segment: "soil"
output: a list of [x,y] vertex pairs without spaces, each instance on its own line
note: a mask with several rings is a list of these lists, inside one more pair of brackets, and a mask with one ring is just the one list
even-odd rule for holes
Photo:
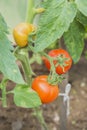
[[[87,60],[86,60],[82,57],[79,62],[78,64],[72,66],[72,67],[69,73],[69,83],[71,83],[70,99],[70,114],[67,118],[68,124],[68,130],[87,130]],[[33,109],[26,109],[14,106],[13,99],[12,95],[10,95],[6,98],[8,98],[8,106],[7,108],[3,108],[1,102],[0,103],[0,130],[42,130],[41,126],[39,122],[35,116],[34,113]],[[49,104],[41,106],[45,121],[46,122],[48,126],[48,130],[60,130],[59,125],[60,127],[59,116],[59,109],[60,103],[59,105],[59,101],[58,97],[55,101]],[[44,66],[36,65],[32,65],[32,66],[34,70],[37,75],[45,74],[49,73],[48,72]],[[10,81],[8,84],[8,88],[11,89],[13,88],[15,84],[14,84]],[[1,80],[2,76],[2,74],[0,77]]]

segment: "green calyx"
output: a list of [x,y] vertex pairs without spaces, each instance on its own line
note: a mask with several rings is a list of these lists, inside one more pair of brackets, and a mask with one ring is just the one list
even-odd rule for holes
[[54,61],[56,61],[55,66],[56,67],[60,65],[62,67],[66,67],[68,64],[65,62],[69,61],[69,58],[65,57],[65,55],[61,54],[58,56],[53,58]]
[[58,75],[56,72],[53,74],[49,74],[48,79],[47,78],[48,83],[54,86],[57,85],[62,82],[63,79],[64,81],[64,77],[62,75]]

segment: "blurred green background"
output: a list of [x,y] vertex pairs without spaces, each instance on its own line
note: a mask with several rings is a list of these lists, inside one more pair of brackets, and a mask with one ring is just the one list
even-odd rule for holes
[[26,9],[27,1],[28,0],[0,0],[0,12],[3,16],[9,27],[12,28],[17,24],[20,22],[25,20]]

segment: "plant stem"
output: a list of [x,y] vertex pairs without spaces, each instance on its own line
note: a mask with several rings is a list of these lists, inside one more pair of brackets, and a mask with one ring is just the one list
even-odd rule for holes
[[26,22],[32,23],[33,22],[34,14],[35,16],[34,7],[34,0],[28,0],[27,5],[26,17],[25,21],[26,19]]
[[[23,68],[26,76],[26,81],[31,88],[32,75],[31,68],[29,62],[28,55],[26,55],[24,56],[25,60],[21,61],[22,63]],[[27,61],[27,59],[28,59],[28,60]]]
[[17,58],[21,61],[23,68],[25,76],[25,79],[27,83],[29,86],[30,87],[31,87],[32,79],[32,72],[33,74],[29,61],[28,51],[24,48],[19,48],[21,49],[16,50],[15,54]]
[[42,125],[44,130],[48,130],[47,126],[44,120],[43,115],[41,109],[37,108],[34,108],[34,113],[37,118],[39,121],[41,125],[41,127]]
[[6,96],[6,87],[4,86],[2,90],[2,99],[3,107],[7,107]]
[[7,107],[6,94],[6,85],[8,80],[4,78],[1,83],[2,96],[2,103],[3,107]]
[[[29,86],[30,87],[31,87],[32,79],[32,70],[30,64],[28,53],[28,52],[25,47],[24,49],[22,48],[18,48],[14,51],[16,52],[14,53],[19,60],[21,61],[25,75],[25,77],[26,81]],[[26,17],[26,22],[31,23],[33,22],[33,19],[36,13],[34,7],[34,0],[28,0],[27,6]],[[41,109],[40,111],[38,107],[37,109],[34,110],[36,114],[36,116],[41,124],[43,126],[44,130],[47,130],[47,127],[43,117]]]

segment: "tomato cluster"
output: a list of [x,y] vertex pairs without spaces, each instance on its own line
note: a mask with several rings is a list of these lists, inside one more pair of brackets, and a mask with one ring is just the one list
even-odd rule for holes
[[[49,103],[53,101],[58,97],[59,93],[59,89],[58,85],[53,85],[49,83],[47,79],[48,79],[48,76],[44,75],[40,76],[39,76],[34,79],[32,85],[32,87],[38,94],[39,95],[42,102],[43,103]],[[48,54],[52,59],[53,57],[53,63],[55,66],[56,73],[59,75],[66,73],[71,67],[72,63],[72,59],[68,52],[62,49],[54,49],[56,50],[51,50]],[[43,58],[43,59],[46,66],[49,71],[51,68],[51,64],[48,58],[46,57]]]
[[[53,101],[58,97],[59,93],[59,88],[57,84],[56,82],[56,84],[52,84],[52,82],[49,82],[48,79],[49,76],[45,75],[41,75],[43,76],[39,76],[34,79],[32,83],[32,89],[36,91],[38,94],[43,104],[44,103],[49,103]],[[62,49],[53,49],[55,50],[51,50],[48,54],[48,56],[53,60],[51,60],[53,64],[51,64],[51,63],[48,57],[45,57],[43,58],[45,65],[49,71],[52,69],[52,65],[53,65],[55,69],[55,72],[59,75],[66,73],[71,67],[72,63],[72,59],[67,51],[66,51]],[[35,26],[33,24],[25,23],[21,23],[15,27],[13,31],[13,35],[16,43],[17,43],[18,46],[23,47],[27,46],[28,42],[28,37],[34,30],[35,32]],[[53,78],[52,76],[50,80]]]

